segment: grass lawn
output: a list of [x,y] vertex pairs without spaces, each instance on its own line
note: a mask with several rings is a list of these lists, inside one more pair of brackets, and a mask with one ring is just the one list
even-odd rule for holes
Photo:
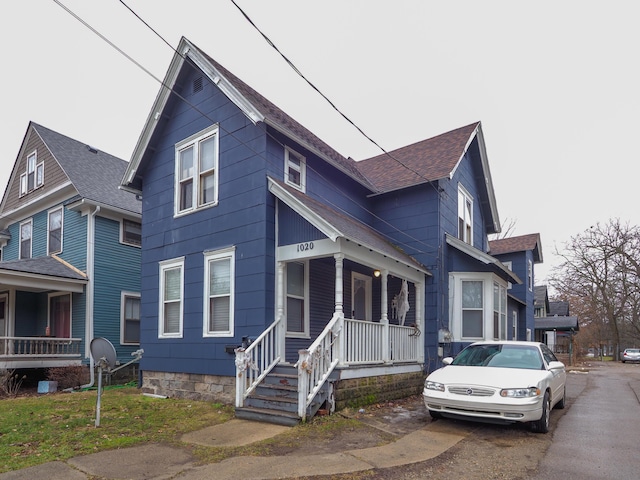
[[100,427],[95,428],[95,419],[97,392],[93,391],[0,399],[0,473],[23,468],[55,460],[62,460],[107,449],[126,447],[145,442],[177,442],[180,434],[226,421],[233,417],[233,407],[205,402],[174,399],[161,399],[144,396],[135,388],[115,388],[103,391],[101,402]]

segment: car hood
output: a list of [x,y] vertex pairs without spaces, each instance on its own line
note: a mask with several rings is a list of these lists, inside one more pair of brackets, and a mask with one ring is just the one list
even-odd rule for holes
[[449,365],[435,371],[428,376],[428,380],[445,384],[456,384],[489,386],[503,388],[521,388],[533,386],[537,386],[545,378],[550,374],[545,370],[535,370],[511,368],[471,366],[463,366]]

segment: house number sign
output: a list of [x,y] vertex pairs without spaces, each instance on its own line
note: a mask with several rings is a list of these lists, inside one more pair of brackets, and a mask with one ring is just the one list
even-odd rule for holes
[[308,251],[313,250],[314,246],[314,242],[304,242],[297,245],[297,252],[304,252]]

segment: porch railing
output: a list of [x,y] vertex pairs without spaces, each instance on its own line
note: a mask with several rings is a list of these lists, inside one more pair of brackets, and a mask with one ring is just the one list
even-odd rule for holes
[[254,341],[246,348],[239,348],[235,350],[236,356],[235,360],[236,368],[236,407],[243,407],[246,398],[257,386],[262,380],[281,360],[280,351],[278,344],[280,336],[279,329],[281,326],[281,319],[277,319]]
[[421,352],[422,344],[421,331],[415,327],[393,325],[389,325],[390,347],[391,348],[390,355],[391,361],[395,363],[400,362],[414,362],[418,360]]
[[322,332],[307,350],[300,350],[297,364],[299,380],[298,385],[298,413],[303,422],[306,418],[307,409],[328,378],[339,362],[342,348],[340,342],[345,318],[340,314],[334,313],[333,317]]
[[62,338],[40,337],[0,337],[0,357],[26,357],[39,358],[62,357],[80,357],[81,338]]
[[351,365],[377,364],[389,362],[403,362],[418,361],[421,345],[421,332],[416,327],[389,325],[389,334],[388,341],[385,340],[385,325],[381,323],[350,319],[345,319],[345,356],[344,363]]

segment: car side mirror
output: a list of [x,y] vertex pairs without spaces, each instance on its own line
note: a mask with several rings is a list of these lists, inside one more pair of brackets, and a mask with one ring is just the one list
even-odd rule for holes
[[564,363],[563,363],[559,361],[551,361],[549,364],[549,369],[551,370],[560,369],[564,369],[565,367]]
[[444,357],[442,361],[443,365],[450,365],[452,363],[453,359],[453,357]]

